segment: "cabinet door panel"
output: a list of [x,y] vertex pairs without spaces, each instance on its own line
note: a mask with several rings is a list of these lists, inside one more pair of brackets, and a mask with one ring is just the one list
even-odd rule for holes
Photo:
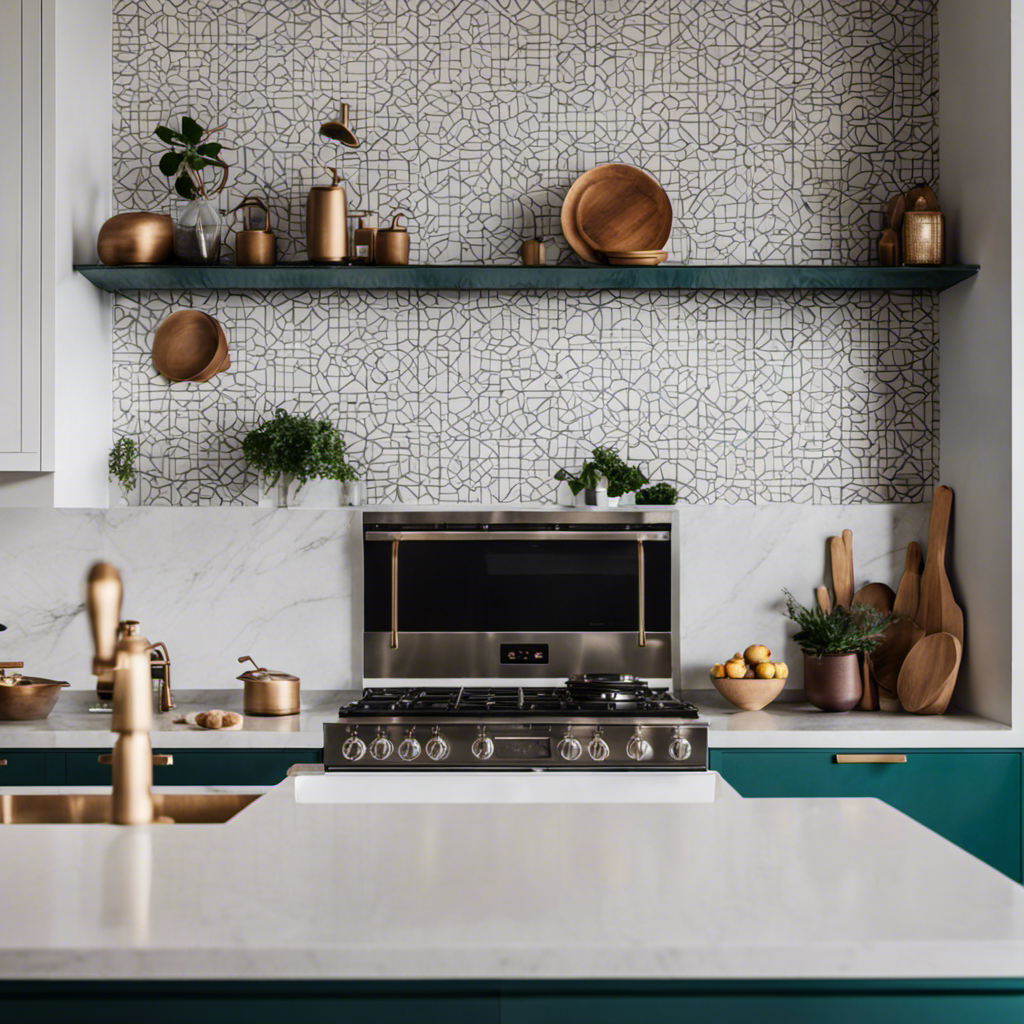
[[[154,784],[158,786],[199,785],[274,785],[285,779],[289,766],[301,763],[317,763],[322,760],[321,749],[250,750],[218,751],[186,749],[162,750],[156,749],[155,753],[167,753],[173,756],[173,765],[154,767]],[[97,756],[110,751],[90,750],[68,751],[68,783],[72,785],[111,785],[111,766],[98,764]]]
[[11,749],[12,750],[0,750],[0,786],[39,786],[62,785],[65,781],[65,759],[63,751]]
[[1021,881],[1021,753],[1016,751],[906,751],[907,761],[901,764],[837,764],[834,751],[716,750],[713,765],[743,797],[878,797],[1016,880]]

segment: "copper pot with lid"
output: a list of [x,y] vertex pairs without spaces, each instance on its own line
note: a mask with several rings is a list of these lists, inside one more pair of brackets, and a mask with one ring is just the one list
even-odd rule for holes
[[247,670],[236,678],[244,683],[243,709],[245,713],[256,716],[282,716],[299,714],[300,708],[300,678],[288,673],[270,670],[260,666],[249,656],[238,657],[238,663],[250,662],[254,669]]

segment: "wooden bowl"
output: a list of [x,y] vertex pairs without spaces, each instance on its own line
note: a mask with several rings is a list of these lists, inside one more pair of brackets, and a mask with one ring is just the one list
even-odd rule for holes
[[608,253],[604,254],[608,264],[615,266],[653,266],[665,262],[669,256],[666,251],[641,254],[626,254]]
[[40,680],[31,681],[31,677],[24,677],[30,681],[11,686],[0,686],[0,721],[21,721],[46,719],[57,702],[61,688],[69,686],[67,682]]
[[221,326],[214,318],[199,310],[189,309],[173,313],[162,322],[155,332],[152,349],[153,362],[159,373],[173,381],[207,381],[230,365],[226,337]]
[[174,235],[173,222],[169,216],[145,212],[137,212],[116,215],[105,222],[100,229],[97,241],[98,258],[104,265],[140,265],[168,263],[172,261],[174,249]]
[[747,678],[737,679],[727,678],[712,678],[713,685],[724,698],[738,708],[745,711],[757,711],[767,706],[776,698],[785,686],[787,679],[751,679]]

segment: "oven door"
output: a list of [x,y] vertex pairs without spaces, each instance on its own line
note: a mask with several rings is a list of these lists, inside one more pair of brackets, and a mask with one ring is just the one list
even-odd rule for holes
[[656,679],[671,678],[672,557],[669,528],[517,526],[506,528],[462,526],[426,529],[385,526],[367,528],[364,534],[364,676],[369,679],[475,678],[480,679],[564,678],[574,673],[595,672],[628,673]]

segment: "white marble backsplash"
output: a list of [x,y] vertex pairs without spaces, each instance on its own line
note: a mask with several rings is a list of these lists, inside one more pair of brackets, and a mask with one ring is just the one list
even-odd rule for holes
[[[342,689],[360,685],[360,619],[353,607],[359,536],[356,510],[139,508],[111,510],[0,510],[0,577],[4,582],[0,619],[9,629],[0,635],[0,660],[24,660],[30,674],[69,680],[75,688],[90,688],[91,643],[83,600],[85,575],[92,561],[106,557],[122,570],[126,595],[122,617],[139,619],[144,635],[169,645],[174,687],[197,690],[237,687],[237,657],[248,652],[262,664],[299,674],[305,689]],[[847,506],[687,506],[679,508],[681,660],[684,688],[708,687],[708,666],[755,642],[764,642],[793,666],[789,687],[801,688],[800,656],[791,639],[793,629],[782,613],[782,587],[788,587],[807,604],[825,578],[827,536],[853,529],[856,586],[875,581],[897,585],[908,540],[926,541],[929,506],[903,504]]]

